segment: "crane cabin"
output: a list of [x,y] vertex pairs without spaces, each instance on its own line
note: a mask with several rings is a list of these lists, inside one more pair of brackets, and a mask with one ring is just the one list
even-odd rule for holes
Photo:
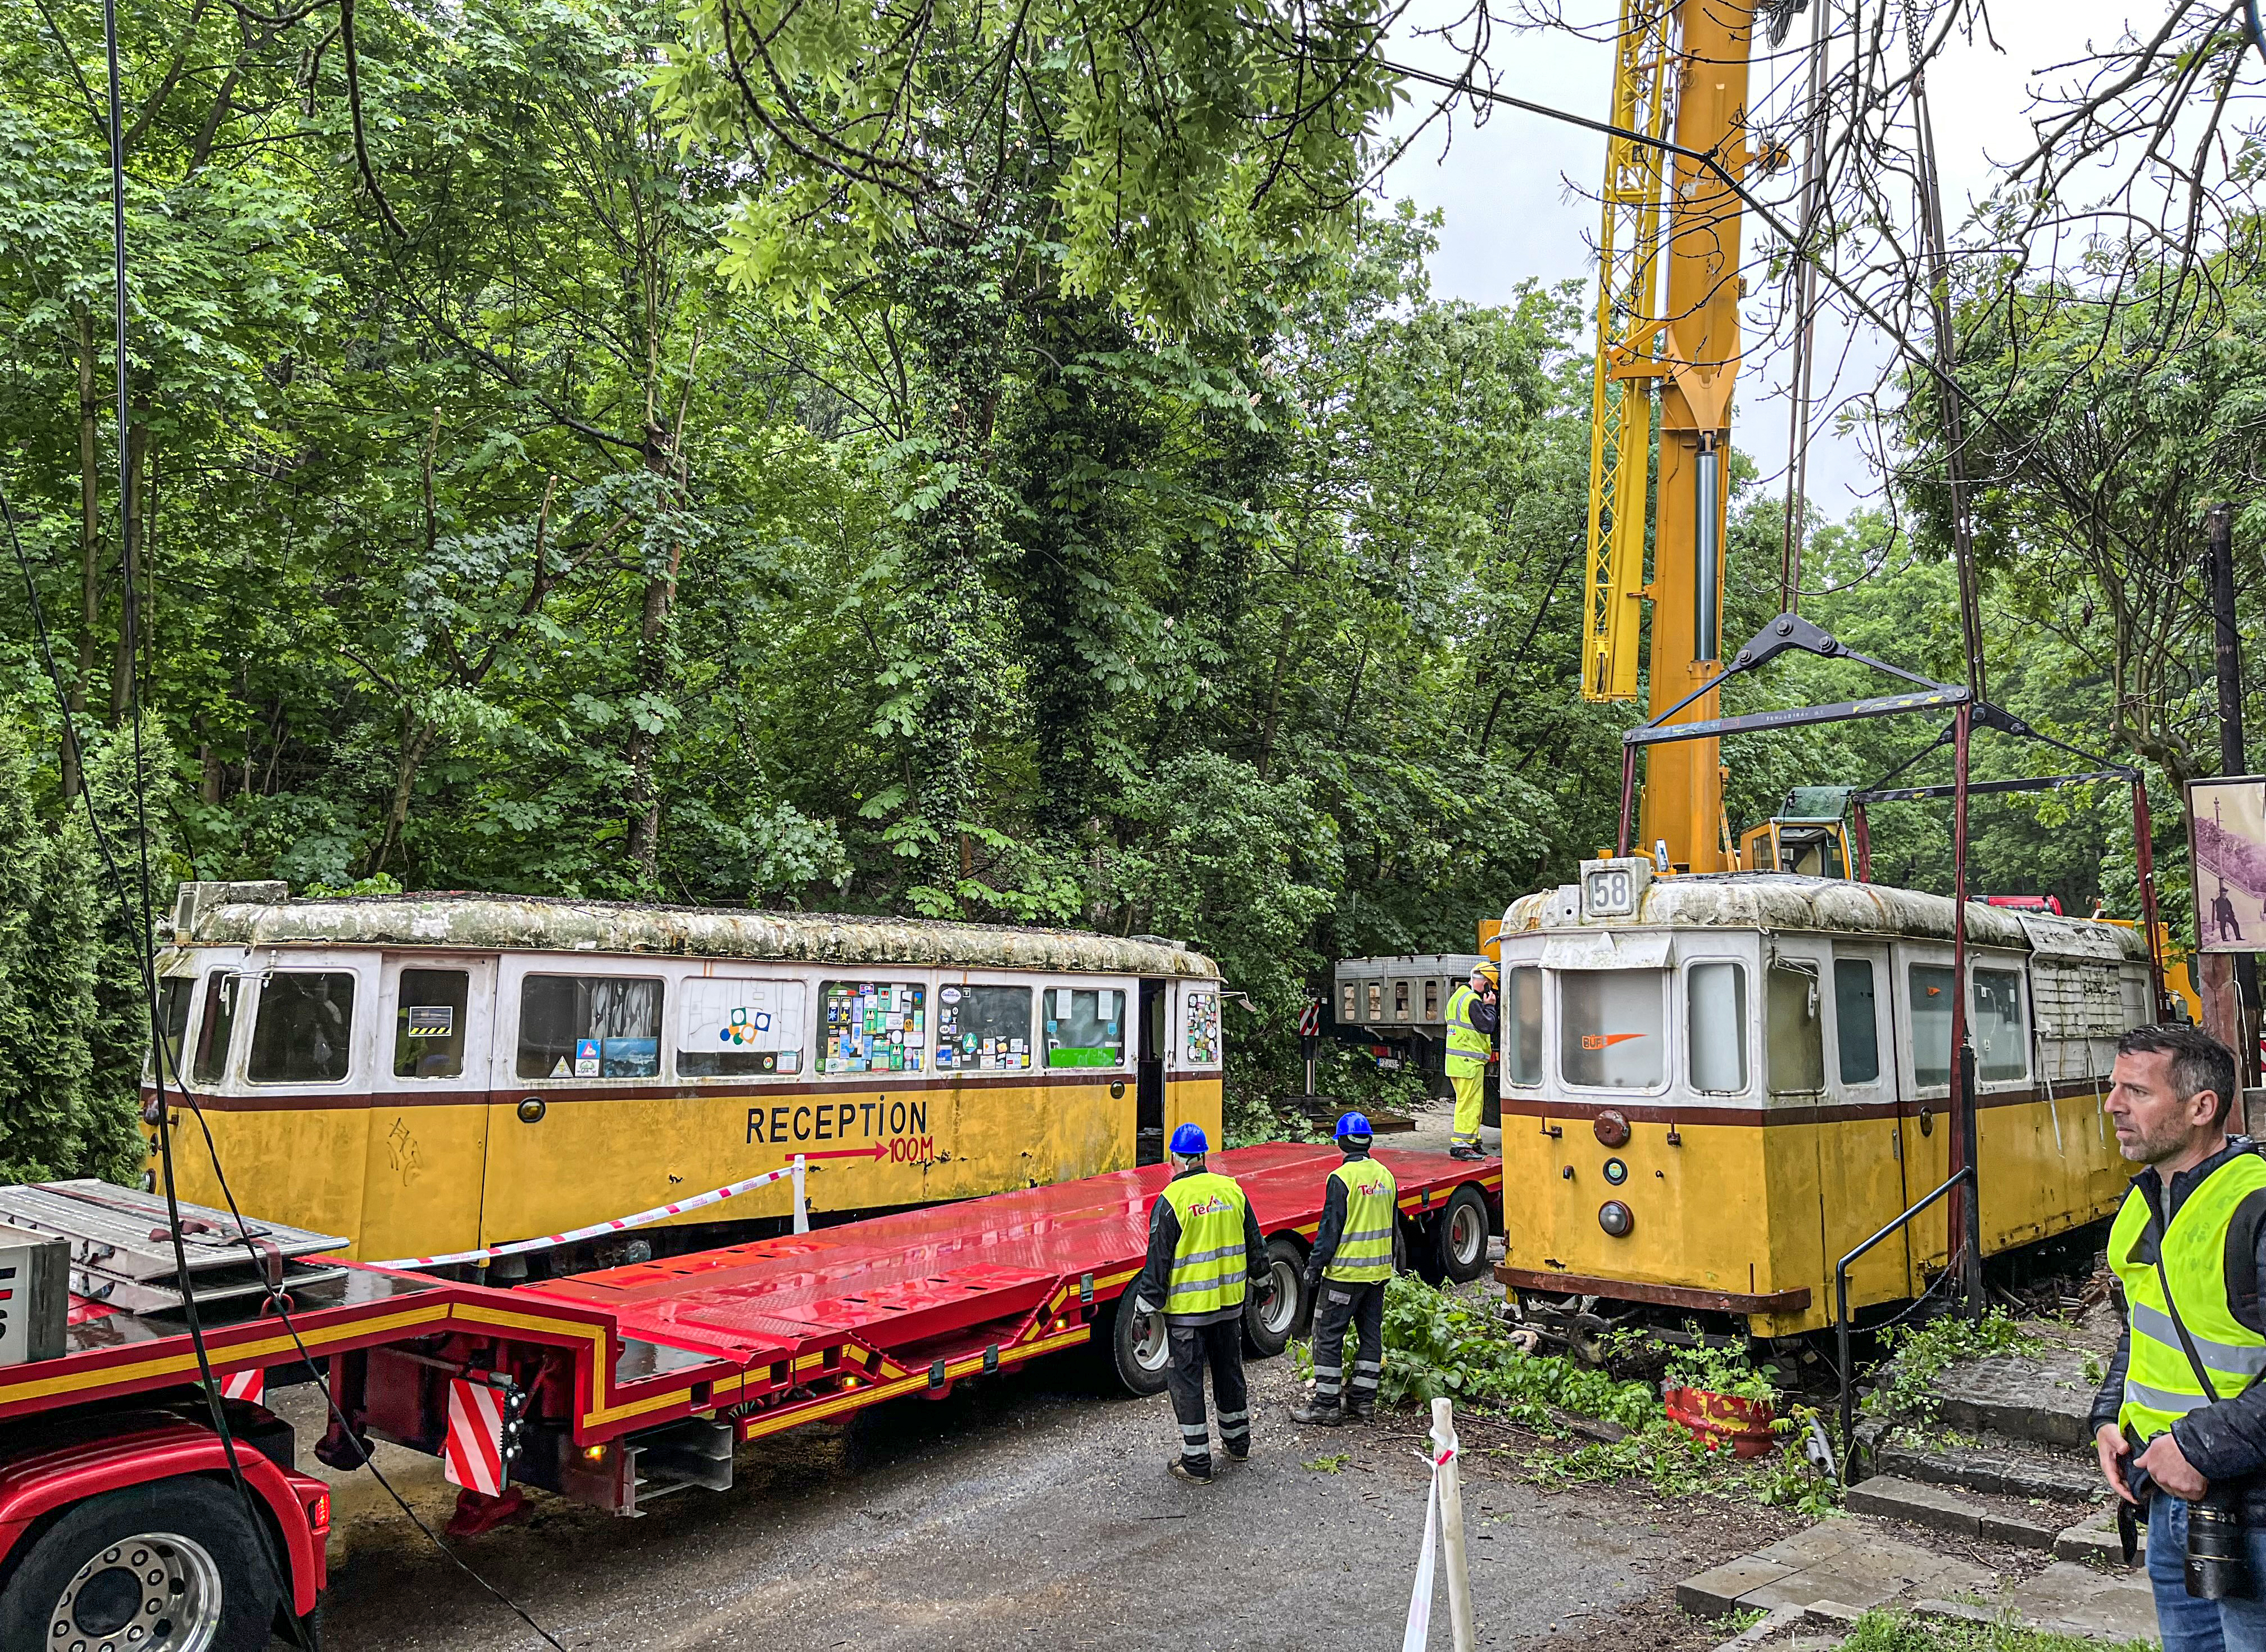
[[[2153,1018],[2145,938],[2131,927],[1968,903],[1968,980],[1955,981],[1951,900],[1904,889],[1782,872],[1653,876],[1647,860],[1585,861],[1582,881],[1516,900],[1502,918],[1500,1045],[1504,1186],[1524,1190],[1500,1269],[1524,1314],[1548,1327],[1677,1327],[1693,1319],[1758,1336],[1793,1335],[1831,1322],[1835,1263],[1948,1176],[1952,993],[1964,990],[1977,1061],[1980,1220],[1986,1254],[2043,1240],[2113,1213],[2128,1180],[2102,1109],[2116,1037]],[[1946,1217],[1941,1204],[1863,1257],[1852,1271],[1852,1308],[1919,1297],[1946,1265]]]
[[[1192,1121],[1218,1137],[1222,1105],[1222,981],[1210,960],[1176,941],[1005,926],[471,895],[290,900],[283,884],[184,884],[159,965],[167,1100],[180,1122],[183,1084],[204,1118],[238,1208],[354,1240],[349,1255],[373,1261],[435,1256],[600,1224],[717,1189],[805,1156],[809,1210],[820,1220],[1036,1187],[1160,1161],[1170,1129]],[[219,1206],[229,1202],[194,1126],[174,1134],[181,1196]],[[779,1181],[729,1202],[735,1229],[787,1224],[789,1185]],[[683,1217],[623,1242],[669,1250],[697,1236]],[[554,1265],[623,1260],[610,1254],[560,1256]],[[157,1100],[155,1064],[144,1088],[145,1112]]]

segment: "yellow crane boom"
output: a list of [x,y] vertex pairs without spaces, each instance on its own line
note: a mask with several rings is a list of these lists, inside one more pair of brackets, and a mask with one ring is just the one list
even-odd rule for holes
[[1656,302],[1662,168],[1657,142],[1665,131],[1664,80],[1672,6],[1664,0],[1622,0],[1616,44],[1612,122],[1622,134],[1644,134],[1656,143],[1618,134],[1609,137],[1602,197],[1586,559],[1583,690],[1591,701],[1630,700],[1637,696],[1652,419],[1650,382],[1661,370],[1654,344],[1660,327]]

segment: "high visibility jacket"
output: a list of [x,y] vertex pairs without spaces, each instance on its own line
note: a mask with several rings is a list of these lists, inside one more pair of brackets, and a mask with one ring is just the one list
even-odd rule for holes
[[1344,1185],[1346,1198],[1344,1227],[1334,1252],[1323,1274],[1327,1280],[1364,1284],[1383,1281],[1391,1275],[1394,1222],[1397,1208],[1397,1184],[1391,1171],[1371,1159],[1349,1159],[1331,1172],[1332,1179]]
[[1171,1203],[1181,1230],[1168,1281],[1164,1312],[1170,1315],[1199,1314],[1240,1305],[1246,1297],[1248,1265],[1246,1230],[1246,1195],[1232,1178],[1209,1172],[1173,1179],[1160,1195]]
[[1448,1034],[1444,1065],[1448,1077],[1473,1077],[1483,1071],[1491,1049],[1490,1038],[1473,1023],[1472,1012],[1480,1000],[1467,983],[1460,983],[1451,992],[1445,1013]]
[[[2129,1307],[2130,1355],[2118,1426],[2137,1449],[2189,1412],[2240,1393],[2266,1366],[2266,1335],[2240,1323],[2234,1315],[2227,1288],[2229,1227],[2246,1196],[2266,1188],[2266,1159],[2247,1151],[2227,1160],[2188,1195],[2160,1238],[2161,1263],[2175,1301],[2216,1393],[2204,1393],[2165,1305],[2164,1282],[2157,1270],[2153,1210],[2137,1181],[2119,1211],[2109,1241],[2109,1257],[2123,1286]],[[2238,1259],[2245,1271],[2255,1266],[2251,1255]]]

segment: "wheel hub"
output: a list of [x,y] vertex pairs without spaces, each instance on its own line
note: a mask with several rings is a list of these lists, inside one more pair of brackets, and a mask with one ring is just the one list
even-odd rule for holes
[[68,1584],[50,1615],[47,1652],[206,1652],[218,1634],[223,1607],[218,1567],[201,1545],[172,1533],[150,1533],[128,1539],[91,1555]]
[[1485,1227],[1469,1205],[1462,1205],[1456,1210],[1451,1220],[1450,1237],[1451,1247],[1459,1266],[1468,1265],[1476,1259],[1485,1244]]

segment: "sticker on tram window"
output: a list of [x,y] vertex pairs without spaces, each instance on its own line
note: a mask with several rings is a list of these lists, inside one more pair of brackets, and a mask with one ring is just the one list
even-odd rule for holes
[[1184,1059],[1195,1064],[1213,1064],[1220,1060],[1220,1015],[1218,997],[1212,992],[1187,992],[1183,998],[1185,1030]]
[[453,1034],[455,1020],[454,1005],[413,1005],[406,1009],[406,1035],[410,1037],[449,1037]]
[[594,1038],[587,1038],[577,1041],[574,1061],[574,1077],[600,1077],[601,1059],[601,1041]]
[[920,983],[830,981],[822,983],[821,1045],[817,1070],[822,1072],[918,1071],[924,1068],[927,1036],[926,987]]

